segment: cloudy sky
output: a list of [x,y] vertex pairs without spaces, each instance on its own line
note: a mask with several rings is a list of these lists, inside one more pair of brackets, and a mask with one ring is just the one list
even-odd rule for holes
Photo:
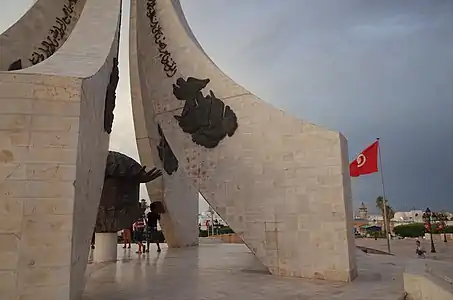
[[[264,100],[303,119],[343,132],[348,139],[351,159],[380,136],[387,197],[397,210],[408,210],[414,208],[453,209],[453,0],[393,0],[370,1],[354,0],[330,1],[326,0],[181,0],[188,20],[201,44],[214,61],[231,77]],[[111,148],[138,158],[133,135],[128,81],[127,24],[124,20],[120,67],[121,71],[119,94]],[[355,205],[363,201],[373,207],[374,199],[383,192],[379,175],[371,175],[353,180],[353,198]],[[16,0],[3,3],[0,13],[0,31],[5,29],[22,15],[34,0]],[[124,13],[128,15],[128,0],[126,0]]]

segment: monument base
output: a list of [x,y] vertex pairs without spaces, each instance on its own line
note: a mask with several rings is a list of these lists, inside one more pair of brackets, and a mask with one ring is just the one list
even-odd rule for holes
[[95,249],[93,253],[93,262],[96,263],[109,262],[113,262],[117,260],[117,233],[95,233]]

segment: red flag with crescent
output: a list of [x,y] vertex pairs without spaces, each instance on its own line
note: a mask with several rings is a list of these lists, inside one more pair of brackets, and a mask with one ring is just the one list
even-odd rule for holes
[[357,156],[355,160],[350,163],[350,176],[353,177],[359,177],[359,176],[373,173],[378,172],[378,149],[379,147],[378,140],[364,150]]

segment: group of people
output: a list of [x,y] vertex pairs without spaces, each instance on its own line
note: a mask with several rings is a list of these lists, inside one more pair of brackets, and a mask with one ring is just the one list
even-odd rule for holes
[[[147,214],[140,217],[135,221],[129,229],[125,229],[122,231],[123,243],[124,243],[123,248],[126,249],[126,248],[131,249],[132,237],[134,237],[134,241],[138,244],[138,249],[135,253],[141,254],[145,252],[149,252],[150,246],[151,243],[155,243],[157,247],[157,252],[161,252],[159,240],[159,233],[157,228],[157,224],[160,220],[160,216],[162,211],[158,206],[157,208],[155,203],[151,203],[150,210]],[[93,232],[91,243],[91,249],[95,249],[95,232]],[[146,240],[146,246],[142,243]]]
[[[133,223],[132,228],[126,229],[123,230],[123,241],[124,243],[123,248],[131,248],[132,238],[132,232],[134,236],[134,240],[138,243],[138,249],[135,253],[141,254],[145,252],[149,252],[150,246],[151,243],[155,243],[157,247],[157,252],[161,252],[157,227],[157,223],[160,219],[160,212],[157,210],[151,207],[151,211],[146,214],[146,217],[142,216]],[[142,243],[146,240],[146,246]]]

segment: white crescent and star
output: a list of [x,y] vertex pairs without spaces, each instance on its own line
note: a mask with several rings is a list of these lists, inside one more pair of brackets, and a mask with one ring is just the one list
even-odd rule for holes
[[366,157],[365,155],[361,153],[357,158],[356,161],[357,161],[357,165],[359,168],[363,166],[366,162]]

